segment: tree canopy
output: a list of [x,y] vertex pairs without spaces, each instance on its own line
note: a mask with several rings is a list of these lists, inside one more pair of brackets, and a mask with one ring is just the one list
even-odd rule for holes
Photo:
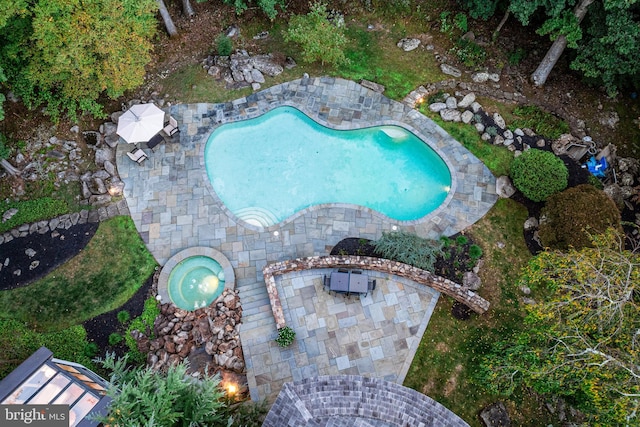
[[155,32],[157,6],[155,0],[42,0],[29,3],[18,0],[14,0],[10,11],[5,14],[0,13],[0,24],[6,22],[0,37],[0,68],[5,70],[8,85],[31,109],[45,104],[47,113],[55,119],[66,113],[74,120],[78,111],[99,115],[102,110],[97,101],[104,94],[113,99],[142,84],[145,72],[144,67],[150,61],[151,39]]
[[291,18],[288,29],[285,34],[285,41],[297,43],[302,47],[302,58],[304,62],[311,63],[319,60],[323,64],[344,64],[348,62],[348,58],[345,57],[344,50],[348,40],[344,32],[344,28],[329,21],[326,4],[321,2],[316,2],[311,5],[311,9],[309,13],[305,15],[295,15]]
[[544,252],[533,258],[522,276],[521,285],[530,286],[539,302],[528,306],[525,328],[514,336],[496,344],[491,354],[485,357],[481,365],[481,379],[495,391],[510,394],[520,383],[532,387],[539,393],[563,396],[592,418],[592,425],[629,425],[638,421],[640,405],[640,337],[638,333],[640,329],[640,254],[624,249],[624,238],[612,229],[594,239],[594,247],[564,253],[556,251]]
[[146,367],[126,367],[126,359],[116,359],[110,354],[105,360],[99,360],[102,366],[111,372],[107,394],[112,399],[109,416],[99,420],[107,425],[120,426],[174,426],[227,425],[226,404],[223,399],[224,394],[218,377],[204,376],[198,380],[188,377],[186,364],[170,365],[165,374]]
[[[475,18],[487,19],[503,8],[508,9],[524,26],[537,25],[536,31],[542,35],[548,35],[552,41],[561,36],[566,37],[567,46],[573,50],[572,68],[579,71],[586,77],[604,85],[610,94],[615,94],[620,87],[636,87],[640,82],[640,61],[636,61],[640,54],[640,0],[459,0],[460,4],[468,9],[470,14]],[[582,23],[575,13],[577,5],[588,7],[588,11]]]

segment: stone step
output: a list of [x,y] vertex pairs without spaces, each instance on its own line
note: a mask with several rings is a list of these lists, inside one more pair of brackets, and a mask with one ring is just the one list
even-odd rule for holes
[[268,295],[266,288],[267,287],[262,287],[264,288],[257,288],[251,289],[246,291],[242,290],[238,293],[242,301],[246,301],[249,302],[253,300],[262,298]]
[[261,323],[265,321],[275,322],[273,316],[273,314],[269,306],[265,311],[254,310],[250,313],[247,313],[243,308],[243,313],[242,320],[243,324],[248,324],[252,322],[257,322]]
[[255,340],[260,342],[264,342],[277,338],[277,329],[273,317],[271,324],[265,321],[259,322],[252,322],[245,324],[243,323],[241,327],[240,339],[246,341]]
[[256,309],[258,309],[263,306],[267,306],[270,307],[270,301],[267,295],[257,299],[257,297],[253,300],[248,302],[245,300],[241,300],[241,304],[243,309],[243,313],[250,313]]

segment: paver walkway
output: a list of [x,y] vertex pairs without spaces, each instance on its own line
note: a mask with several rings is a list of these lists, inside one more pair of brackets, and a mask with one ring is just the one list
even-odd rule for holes
[[[116,157],[119,174],[125,185],[124,193],[133,219],[140,234],[157,261],[162,264],[179,251],[192,246],[207,246],[219,250],[231,261],[244,310],[241,337],[245,354],[252,355],[248,345],[253,339],[275,338],[276,331],[261,270],[269,262],[315,255],[324,255],[343,238],[353,236],[374,239],[395,227],[433,238],[453,234],[468,227],[483,216],[497,200],[494,177],[484,165],[432,121],[409,107],[347,80],[323,77],[301,79],[278,85],[235,101],[219,104],[190,104],[172,106],[170,112],[178,120],[180,131],[179,143],[159,145],[142,166],[130,161],[125,154],[131,146],[121,143]],[[419,136],[440,154],[452,172],[451,192],[441,207],[431,214],[417,221],[403,222],[394,221],[366,208],[349,205],[330,206],[324,205],[306,209],[282,223],[266,228],[257,227],[240,220],[228,211],[215,194],[206,174],[203,153],[209,135],[220,124],[255,117],[281,105],[293,105],[321,124],[338,129],[351,129],[383,124],[394,124],[402,126]],[[265,398],[253,388],[252,398]],[[247,359],[255,371],[259,366]],[[249,370],[248,377],[255,375]]]

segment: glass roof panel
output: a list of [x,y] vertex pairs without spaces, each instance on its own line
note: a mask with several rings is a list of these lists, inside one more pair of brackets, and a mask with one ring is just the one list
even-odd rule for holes
[[23,404],[34,394],[51,378],[55,375],[56,371],[47,365],[43,365],[30,377],[25,381],[10,395],[1,402],[3,404]]
[[65,404],[72,405],[84,392],[83,388],[77,384],[73,383],[59,395],[59,397],[52,403],[57,404]]
[[53,401],[60,393],[70,382],[70,379],[62,374],[57,374],[51,381],[42,388],[40,390],[30,401],[29,399],[29,404],[47,404]]
[[84,418],[93,408],[98,402],[99,398],[88,392],[82,396],[82,397],[71,409],[70,413],[74,414],[69,417],[73,420],[75,415],[75,420],[78,420],[78,422]]

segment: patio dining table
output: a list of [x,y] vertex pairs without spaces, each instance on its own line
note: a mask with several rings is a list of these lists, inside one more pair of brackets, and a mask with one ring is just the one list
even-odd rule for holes
[[339,293],[355,293],[359,294],[368,292],[368,280],[367,276],[360,273],[344,272],[338,271],[331,274],[330,285],[330,290]]

